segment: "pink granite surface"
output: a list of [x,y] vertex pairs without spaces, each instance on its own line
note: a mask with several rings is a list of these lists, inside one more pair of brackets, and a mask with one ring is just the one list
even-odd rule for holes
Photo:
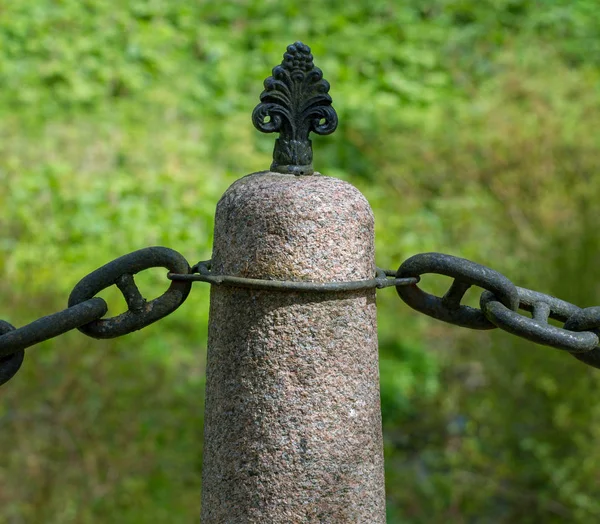
[[[207,373],[202,508],[202,524],[283,523],[385,523],[385,501],[379,385],[375,290],[339,293],[295,293],[212,286]],[[264,172],[241,178],[230,187],[217,205],[212,272],[254,278],[326,282],[369,279],[375,276],[373,215],[368,203],[359,191],[346,182],[317,174],[310,176],[295,176]]]

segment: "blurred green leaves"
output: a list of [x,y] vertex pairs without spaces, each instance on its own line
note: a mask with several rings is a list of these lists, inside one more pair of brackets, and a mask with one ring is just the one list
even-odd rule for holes
[[[378,265],[393,268],[418,251],[444,251],[490,265],[523,286],[539,289],[584,306],[600,303],[597,200],[600,189],[600,38],[600,11],[595,0],[500,0],[316,1],[284,4],[273,0],[203,1],[0,0],[0,316],[18,326],[63,307],[71,288],[83,276],[116,256],[150,245],[166,245],[183,253],[192,262],[211,257],[213,209],[232,180],[269,166],[273,137],[256,134],[249,120],[265,80],[289,43],[300,39],[312,47],[315,61],[329,81],[341,127],[331,137],[315,139],[315,165],[320,172],[352,181],[368,198],[376,215]],[[392,289],[378,294],[381,383],[389,523],[513,523],[594,522],[600,518],[597,440],[599,436],[598,375],[571,357],[500,334],[470,332],[428,319],[403,306]],[[6,522],[84,523],[101,522],[191,522],[199,515],[202,407],[209,289],[198,286],[180,311],[148,329],[116,341],[98,343],[75,332],[29,351],[21,374],[3,389],[0,406],[0,505]],[[167,284],[159,273],[138,277],[147,296],[160,295]],[[439,295],[447,289],[448,279],[423,276],[422,287]],[[113,291],[105,293],[113,314],[123,308],[122,299]],[[476,292],[467,297],[476,306]]]

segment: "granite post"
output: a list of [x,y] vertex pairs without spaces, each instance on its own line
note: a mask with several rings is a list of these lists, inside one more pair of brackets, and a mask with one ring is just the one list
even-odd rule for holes
[[[234,285],[212,285],[209,321],[201,520],[203,524],[385,523],[385,498],[376,319],[375,289],[322,291],[238,287],[240,281],[228,281]],[[278,132],[270,171],[251,174],[233,183],[217,204],[211,270],[213,274],[263,280],[322,283],[372,280],[375,276],[373,215],[367,200],[351,184],[313,172],[310,132],[323,135],[333,133],[338,122],[321,70],[315,67],[309,47],[298,41],[287,48],[282,64],[274,68],[252,116],[254,126],[266,133]]]

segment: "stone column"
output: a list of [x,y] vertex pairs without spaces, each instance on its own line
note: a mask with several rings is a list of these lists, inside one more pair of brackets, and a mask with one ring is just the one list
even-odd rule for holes
[[[385,501],[382,432],[380,406],[375,290],[327,293],[254,290],[213,285],[211,292],[205,417],[202,511],[202,524],[385,523]],[[344,181],[320,175],[299,176],[261,171],[238,180],[227,191],[217,205],[212,273],[260,279],[324,282],[372,279],[375,275],[373,214],[367,201],[358,190]]]

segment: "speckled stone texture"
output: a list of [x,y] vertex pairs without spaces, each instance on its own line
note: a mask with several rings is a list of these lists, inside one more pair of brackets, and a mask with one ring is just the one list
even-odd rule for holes
[[[379,382],[375,290],[339,293],[294,293],[213,286],[211,292],[206,394],[202,508],[202,524],[385,523],[385,500]],[[375,276],[373,214],[367,201],[351,184],[322,175],[298,176],[261,172],[240,179],[229,188],[217,205],[212,272],[254,278],[321,282],[371,279]]]

